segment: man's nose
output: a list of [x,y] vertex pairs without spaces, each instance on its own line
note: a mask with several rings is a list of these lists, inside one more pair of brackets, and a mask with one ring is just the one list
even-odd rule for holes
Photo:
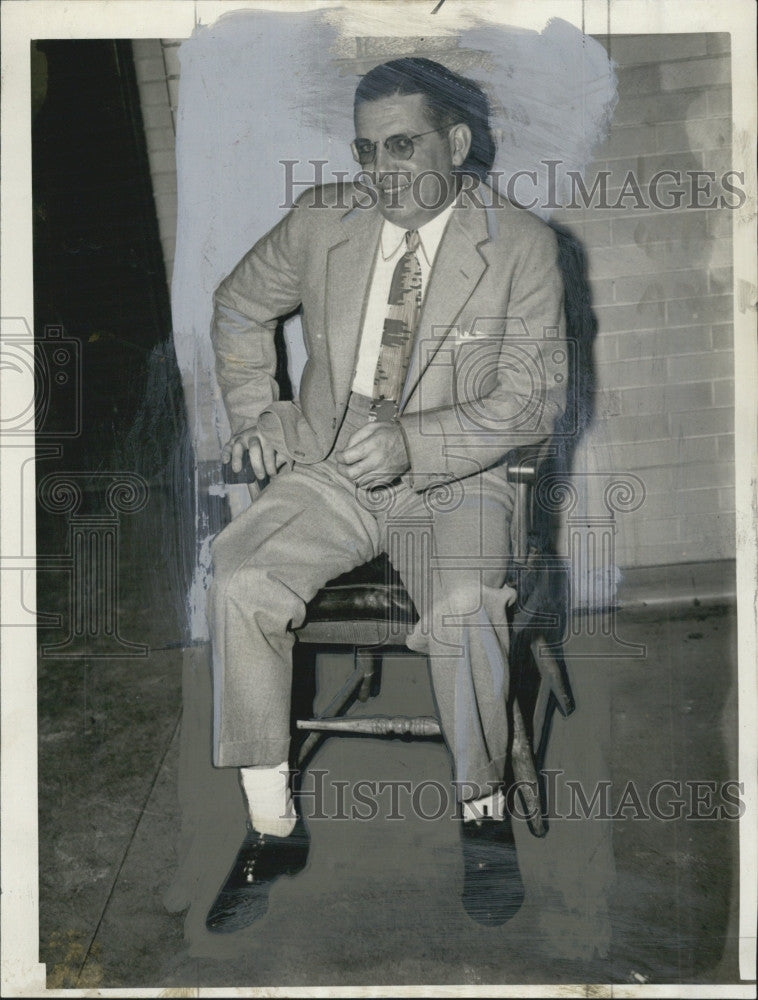
[[396,168],[394,159],[386,148],[382,142],[378,142],[376,148],[374,164],[374,168],[379,175],[384,173],[393,172]]

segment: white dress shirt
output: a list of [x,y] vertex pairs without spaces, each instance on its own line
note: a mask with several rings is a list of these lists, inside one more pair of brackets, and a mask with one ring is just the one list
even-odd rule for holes
[[[369,290],[352,390],[365,396],[373,397],[375,372],[381,345],[384,321],[387,315],[388,299],[393,273],[398,260],[406,250],[405,234],[407,230],[385,219]],[[417,252],[422,276],[422,302],[425,295],[435,257],[445,229],[453,210],[452,204],[418,229],[420,244]]]

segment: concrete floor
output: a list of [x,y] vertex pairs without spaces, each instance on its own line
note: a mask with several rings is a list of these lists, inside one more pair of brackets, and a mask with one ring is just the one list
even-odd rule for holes
[[[144,554],[158,544],[163,515],[159,491],[142,512],[125,519],[120,544],[120,628],[123,638],[150,646],[147,658],[39,658],[39,721],[40,960],[47,964],[49,987],[137,987],[571,983],[612,982],[737,983],[738,825],[729,819],[633,819],[634,803],[616,820],[555,818],[545,840],[537,841],[518,820],[514,824],[527,900],[505,927],[488,929],[471,922],[460,905],[462,870],[457,828],[448,810],[437,819],[421,819],[400,799],[405,821],[391,820],[388,797],[378,796],[379,814],[370,821],[314,818],[314,801],[304,802],[313,839],[309,865],[297,879],[278,880],[266,916],[244,932],[222,937],[205,933],[204,916],[242,840],[244,818],[234,773],[210,768],[208,647],[182,648],[174,582],[147,566]],[[661,779],[723,782],[736,777],[736,615],[729,603],[691,603],[619,613],[616,633],[626,641],[646,644],[643,658],[618,658],[618,644],[583,634],[574,641],[569,667],[578,709],[570,719],[555,718],[546,765],[589,790],[610,779],[614,805],[631,779],[643,797]],[[440,744],[332,739],[318,752],[304,786],[312,789],[315,770],[323,771],[328,803],[336,781],[378,780],[449,782],[447,755]],[[423,712],[432,708],[424,660],[387,656],[382,693],[370,709],[378,713]],[[47,571],[39,575],[39,610],[62,610],[68,601],[64,574]],[[329,656],[321,660],[320,691],[351,667],[348,657]],[[61,550],[66,525],[49,521],[40,525],[47,551]],[[64,629],[40,630],[43,643],[61,639]],[[185,725],[180,726],[184,685]],[[434,812],[433,794],[423,807]]]

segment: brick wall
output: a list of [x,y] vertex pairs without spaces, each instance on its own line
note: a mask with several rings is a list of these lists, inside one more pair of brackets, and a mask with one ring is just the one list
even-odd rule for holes
[[167,274],[170,285],[175,250],[177,215],[177,186],[175,154],[176,117],[179,77],[178,40],[135,39],[132,45],[140,98],[157,215]]
[[[615,36],[605,43],[618,67],[619,97],[610,134],[584,178],[589,191],[601,170],[610,171],[607,203],[613,205],[629,170],[634,172],[649,208],[636,208],[636,196],[625,198],[621,208],[606,208],[564,209],[555,216],[583,240],[588,254],[591,290],[599,327],[594,353],[598,388],[596,418],[580,450],[579,470],[632,472],[642,480],[647,495],[638,511],[617,515],[616,561],[618,566],[649,565],[734,557],[733,331],[732,327],[731,212],[728,208],[688,208],[689,197],[674,211],[650,204],[648,184],[657,171],[714,171],[718,177],[731,168],[731,127],[729,35],[682,35],[674,36]],[[711,191],[694,197],[705,205],[724,192],[714,183]],[[666,188],[661,184],[661,200],[671,200]]]
[[[599,328],[594,347],[597,382],[596,417],[575,455],[575,470],[591,484],[585,514],[602,513],[603,473],[633,473],[644,483],[645,499],[639,510],[617,515],[616,566],[629,567],[734,557],[733,350],[731,244],[731,211],[681,206],[674,210],[631,208],[633,197],[618,208],[565,209],[554,216],[582,240],[588,253],[590,285]],[[719,176],[731,167],[731,122],[729,36],[728,35],[615,36],[603,42],[618,65],[619,99],[608,139],[584,177],[589,190],[599,171],[609,170],[608,204],[614,204],[627,173],[632,170],[643,192],[657,170],[711,170]],[[175,119],[179,70],[177,41],[142,40],[133,42],[158,214],[169,276],[173,261],[176,226]]]

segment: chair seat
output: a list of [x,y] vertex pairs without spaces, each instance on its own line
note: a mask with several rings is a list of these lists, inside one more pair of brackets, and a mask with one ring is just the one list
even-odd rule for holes
[[383,555],[327,583],[308,605],[305,626],[317,622],[343,622],[347,619],[363,621],[374,620],[412,627],[418,619],[417,612],[397,572],[393,569],[386,556]]

